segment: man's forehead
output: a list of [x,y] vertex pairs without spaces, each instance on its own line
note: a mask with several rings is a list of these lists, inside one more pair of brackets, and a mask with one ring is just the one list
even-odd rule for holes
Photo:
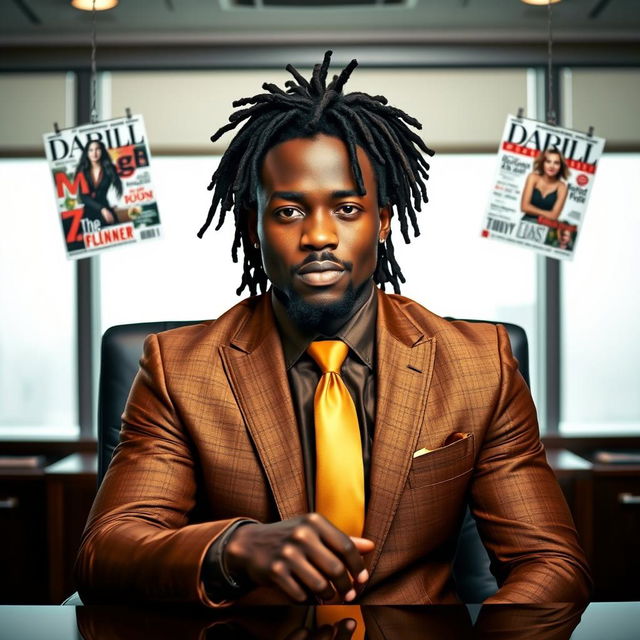
[[[311,138],[294,138],[274,146],[265,155],[261,170],[261,180],[263,188],[268,191],[302,191],[320,189],[328,191],[356,191],[357,189],[346,144],[340,138],[319,134]],[[366,154],[358,152],[359,166],[369,163]]]

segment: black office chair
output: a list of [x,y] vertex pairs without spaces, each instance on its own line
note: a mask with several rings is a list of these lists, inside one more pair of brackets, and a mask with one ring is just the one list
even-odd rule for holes
[[[173,322],[152,322],[113,326],[105,332],[102,341],[98,412],[98,484],[100,484],[108,467],[114,450],[118,443],[121,424],[121,417],[132,383],[137,371],[145,337],[150,334],[197,323],[199,321],[177,321]],[[459,538],[453,569],[457,590],[463,601],[473,603],[481,602],[497,590],[497,584],[489,569],[490,561],[479,535],[475,521],[467,510]],[[507,323],[501,323],[507,329],[513,352],[519,363],[519,368],[525,380],[529,385],[528,366],[528,345],[525,331],[519,326]],[[79,598],[75,594],[63,604],[80,604]]]

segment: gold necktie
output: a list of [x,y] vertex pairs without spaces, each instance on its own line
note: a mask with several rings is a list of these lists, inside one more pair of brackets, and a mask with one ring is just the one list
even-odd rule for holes
[[360,432],[354,402],[339,372],[348,352],[348,347],[342,340],[312,342],[307,351],[321,369],[322,373],[315,392],[314,405],[316,449],[316,511],[322,514],[339,529],[350,536],[362,536],[364,521],[364,472]]

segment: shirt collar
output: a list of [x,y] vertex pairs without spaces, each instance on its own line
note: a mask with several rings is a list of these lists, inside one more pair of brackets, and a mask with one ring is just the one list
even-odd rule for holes
[[304,334],[288,315],[284,306],[275,295],[271,295],[273,309],[283,346],[286,367],[288,371],[300,358],[306,351],[311,342],[319,338],[339,339],[345,342],[363,363],[373,370],[373,361],[377,307],[376,287],[372,283],[370,295],[366,300],[333,336],[325,336],[319,333],[312,335]]

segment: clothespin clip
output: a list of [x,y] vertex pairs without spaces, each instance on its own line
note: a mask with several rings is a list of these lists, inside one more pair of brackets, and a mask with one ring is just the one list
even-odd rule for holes
[[594,131],[594,126],[589,126],[588,131],[587,133],[588,137],[593,137]]
[[517,113],[517,119],[520,120],[524,117],[524,109],[521,107],[519,107]]
[[126,107],[125,111],[127,119],[131,119],[132,118],[131,109],[128,107]]
[[53,124],[54,130],[56,134],[59,134],[60,132],[59,126],[57,122],[54,122]]

